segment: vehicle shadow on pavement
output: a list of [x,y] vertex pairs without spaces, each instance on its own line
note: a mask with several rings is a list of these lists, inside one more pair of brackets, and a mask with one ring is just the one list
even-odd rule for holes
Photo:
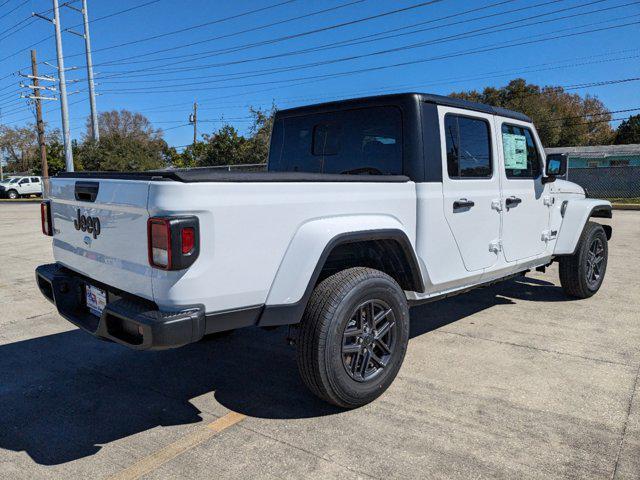
[[[45,465],[56,465],[95,454],[105,444],[162,426],[191,424],[203,421],[202,411],[212,414],[224,413],[220,406],[254,417],[282,419],[315,417],[342,413],[340,409],[327,405],[309,393],[299,378],[295,361],[295,350],[285,344],[286,326],[270,331],[254,328],[242,330],[225,337],[208,340],[178,349],[159,352],[135,352],[115,344],[98,341],[78,329],[0,346],[0,448],[26,452],[35,462]],[[550,283],[523,279],[479,290],[457,297],[412,309],[412,337],[423,334],[495,305],[514,303],[509,298],[554,299],[557,287]]]

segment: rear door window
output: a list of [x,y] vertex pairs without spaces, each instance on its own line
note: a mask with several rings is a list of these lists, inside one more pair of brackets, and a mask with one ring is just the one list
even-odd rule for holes
[[274,135],[281,135],[282,143],[278,151],[273,151],[269,160],[269,171],[293,171],[322,173],[355,174],[374,174],[389,175],[402,174],[403,169],[402,152],[402,115],[398,107],[384,106],[307,115],[285,118],[274,127]]
[[31,182],[34,183],[40,183],[40,179],[37,177],[31,177]]
[[448,175],[450,179],[479,178],[490,178],[492,173],[490,129],[488,122],[482,119],[458,115],[448,114],[445,117],[445,127]]

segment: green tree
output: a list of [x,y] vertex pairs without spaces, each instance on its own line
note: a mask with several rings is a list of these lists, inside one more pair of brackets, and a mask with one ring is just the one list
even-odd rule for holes
[[12,127],[0,125],[0,156],[4,157],[6,161],[6,172],[31,172],[39,161],[37,138],[35,127],[31,124],[24,127]]
[[613,131],[609,123],[611,116],[610,112],[599,99],[588,95],[584,97],[566,92],[562,87],[540,86],[528,83],[523,79],[514,79],[505,86],[500,88],[488,87],[481,92],[475,90],[463,92],[454,92],[450,96],[515,110],[524,113],[532,118],[545,147],[608,144],[613,140]]
[[239,134],[235,127],[227,124],[222,127],[216,132],[210,135],[207,134],[203,135],[203,140],[207,145],[203,156],[198,159],[198,166],[214,166],[236,164],[247,163],[243,161],[243,155],[246,149],[247,139],[243,136]]
[[87,119],[87,127],[83,142],[77,146],[75,154],[85,170],[124,171],[138,171],[158,169],[166,167],[177,154],[169,147],[162,137],[162,130],[154,129],[150,121],[142,114],[125,110],[116,111],[100,112],[98,122],[100,133],[100,142],[94,142],[91,137],[91,123]]
[[250,135],[246,144],[242,163],[255,164],[266,163],[268,158],[271,135],[275,110],[273,105],[270,111],[266,111],[250,107],[250,113],[253,118],[253,122],[249,128]]
[[630,118],[624,121],[617,127],[614,144],[636,144],[640,143],[640,114],[628,117]]

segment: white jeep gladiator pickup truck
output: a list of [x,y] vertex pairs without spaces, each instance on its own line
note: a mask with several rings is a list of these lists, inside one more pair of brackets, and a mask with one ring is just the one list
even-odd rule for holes
[[93,335],[136,349],[162,349],[196,342],[205,335],[241,327],[290,325],[302,378],[313,393],[335,405],[350,408],[371,402],[391,384],[403,361],[409,338],[409,305],[441,298],[559,262],[561,286],[569,297],[587,298],[599,290],[605,274],[611,227],[591,221],[593,217],[611,218],[610,202],[586,198],[582,187],[557,178],[565,173],[566,157],[546,156],[531,120],[524,114],[446,97],[411,93],[349,100],[278,111],[275,116],[267,173],[225,173],[206,168],[136,173],[65,173],[51,179],[41,210],[43,233],[52,237],[55,263],[36,268],[37,286],[65,318]]

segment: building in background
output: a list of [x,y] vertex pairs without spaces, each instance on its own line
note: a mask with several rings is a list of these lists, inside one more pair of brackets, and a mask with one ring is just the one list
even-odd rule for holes
[[604,145],[573,147],[558,147],[545,149],[547,154],[556,153],[563,153],[568,155],[568,166],[566,179],[579,184],[587,190],[588,196],[613,199],[637,199],[640,203],[640,144],[631,144],[627,145]]

